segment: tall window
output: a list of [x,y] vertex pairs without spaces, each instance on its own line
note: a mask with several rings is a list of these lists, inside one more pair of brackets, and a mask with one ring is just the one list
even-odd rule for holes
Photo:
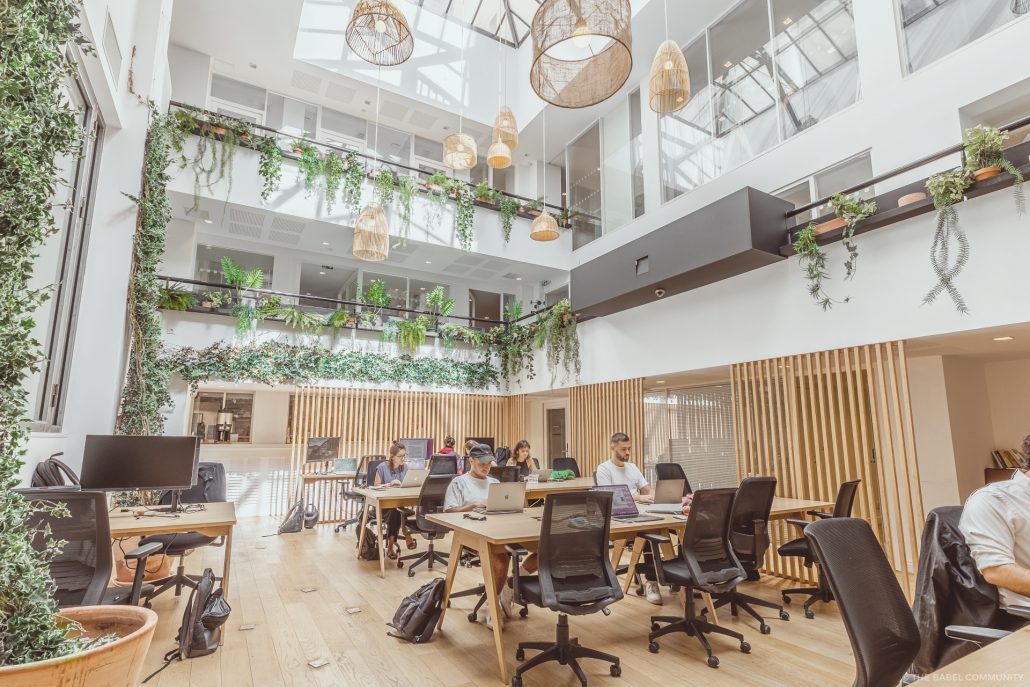
[[[792,203],[796,207],[806,205],[820,198],[826,197],[868,180],[873,176],[870,152],[865,152],[812,175],[774,193],[778,197]],[[832,211],[829,206],[821,206],[797,216],[795,220],[799,224]],[[875,187],[868,187],[858,192],[857,196],[864,199],[872,198],[875,194]]]
[[1017,18],[1010,10],[1011,0],[897,0],[902,28],[908,71],[914,72]]
[[77,318],[81,280],[88,242],[92,197],[104,128],[94,104],[80,80],[70,79],[64,83],[62,94],[77,111],[77,122],[84,132],[80,155],[60,160],[61,177],[66,183],[58,186],[53,203],[57,233],[50,237],[42,249],[34,267],[31,288],[49,289],[50,298],[37,309],[34,318],[37,324],[36,336],[42,341],[46,358],[38,375],[38,384],[30,389],[33,417],[42,429],[60,426],[63,416],[64,388],[67,380],[69,355],[74,341],[74,324]]

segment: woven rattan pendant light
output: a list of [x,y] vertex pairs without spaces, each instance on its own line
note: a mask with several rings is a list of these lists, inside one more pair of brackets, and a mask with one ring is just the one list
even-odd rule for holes
[[1018,15],[1027,14],[1030,10],[1030,0],[1011,0],[1011,13]]
[[543,172],[544,192],[543,196],[544,206],[540,215],[532,222],[531,227],[530,238],[534,240],[542,242],[556,240],[559,236],[558,225],[554,217],[547,212],[546,205],[546,177],[547,173],[546,150],[546,105],[543,110],[542,120],[543,130],[543,154],[541,160],[541,164],[543,164]]
[[[498,41],[499,82],[498,99],[499,108],[492,134],[492,143],[488,150],[487,157],[487,165],[494,169],[504,169],[512,165],[512,153],[518,142],[517,130],[514,131],[513,147],[511,132],[514,127],[514,117],[509,108],[503,104],[504,86],[506,80],[504,66],[505,62],[502,52],[502,44]],[[505,129],[499,129],[503,125]]]
[[506,144],[512,153],[517,149],[519,142],[518,130],[515,117],[512,111],[507,105],[502,105],[495,119],[495,123],[493,129],[493,141],[496,142],[500,141]]
[[659,48],[651,67],[649,79],[649,105],[653,111],[660,114],[676,112],[685,106],[690,97],[690,78],[685,56],[675,41],[666,40]]
[[582,108],[602,102],[617,92],[628,79],[633,64],[631,20],[632,12],[629,0],[543,0],[532,19],[533,57],[530,76],[532,89],[545,101],[564,108]]
[[488,166],[494,169],[504,169],[509,167],[512,163],[511,150],[507,144],[502,141],[496,141],[488,148],[487,161]]
[[353,52],[367,62],[381,66],[395,66],[403,63],[411,57],[414,43],[412,34],[404,15],[388,0],[360,0],[355,7],[351,20],[346,29],[346,42]]
[[[469,135],[462,132],[465,88],[465,37],[464,24],[462,24],[461,33],[461,62],[462,66],[461,83],[459,90],[460,107],[459,112],[459,132],[446,137],[443,142],[443,153],[442,160],[445,165],[456,171],[469,170],[476,166],[478,159],[478,153],[476,141]],[[459,0],[459,15],[462,4]]]
[[[389,255],[389,227],[384,209],[379,203],[374,200],[362,208],[355,225],[352,246],[352,255],[362,260],[376,262],[386,260]],[[372,150],[374,158],[377,154],[379,112],[380,106],[380,91],[377,85],[375,137]]]

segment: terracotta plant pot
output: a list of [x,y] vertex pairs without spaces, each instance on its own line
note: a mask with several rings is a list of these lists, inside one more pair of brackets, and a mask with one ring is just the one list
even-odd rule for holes
[[999,166],[992,166],[975,170],[973,174],[975,181],[980,182],[998,175],[1002,172],[1002,168]]
[[820,235],[834,230],[843,228],[846,224],[845,220],[835,216],[833,219],[816,225],[814,232],[815,235]]
[[144,661],[155,631],[158,615],[151,610],[142,607],[124,606],[87,606],[62,610],[59,617],[82,624],[85,635],[91,637],[114,634],[119,637],[116,641],[81,653],[23,665],[0,667],[0,683],[6,687],[136,687],[139,683]]
[[[123,551],[130,551],[139,545],[139,538],[129,538],[113,544],[113,553],[115,565],[115,578],[114,583],[119,586],[131,586],[134,580],[136,565],[135,561],[127,565]],[[172,563],[172,557],[167,555],[155,554],[148,559],[143,582],[151,582],[169,577]]]
[[904,207],[904,206],[925,200],[927,197],[926,193],[922,192],[915,192],[901,196],[897,201],[898,207]]
[[293,146],[292,149],[293,154],[295,154],[300,155],[302,152],[302,148],[298,146]]

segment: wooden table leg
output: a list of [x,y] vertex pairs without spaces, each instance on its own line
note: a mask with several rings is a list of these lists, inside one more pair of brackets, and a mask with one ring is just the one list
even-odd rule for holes
[[382,509],[380,500],[376,499],[376,526],[378,530],[379,549],[380,577],[385,579],[386,543],[383,528]]
[[625,549],[626,542],[623,538],[615,541],[611,556],[611,561],[614,569],[618,569],[622,556]]
[[718,625],[718,619],[712,597],[708,592],[701,592],[702,599],[708,611],[709,618],[709,622],[715,625]]
[[481,566],[483,572],[485,589],[487,598],[487,606],[492,618],[494,641],[495,649],[497,656],[501,682],[507,684],[509,678],[503,648],[502,628],[503,616],[500,607],[499,598],[495,588],[495,582],[492,561],[493,550],[487,542],[481,540],[479,547]]
[[451,547],[444,587],[443,603],[437,627],[441,629],[443,624],[444,618],[448,605],[454,581],[458,567],[463,546],[462,539],[458,532],[453,532]]
[[361,506],[362,510],[359,528],[358,546],[357,547],[356,557],[360,559],[362,548],[363,550],[363,543],[366,537],[367,525],[368,507],[366,502],[363,501]]
[[643,538],[638,536],[634,541],[629,567],[625,579],[623,591],[628,594],[633,578],[636,567],[641,557],[646,542]]
[[223,573],[221,585],[225,599],[227,600],[229,596],[229,581],[231,560],[231,556],[233,533],[234,528],[230,524],[225,535]]

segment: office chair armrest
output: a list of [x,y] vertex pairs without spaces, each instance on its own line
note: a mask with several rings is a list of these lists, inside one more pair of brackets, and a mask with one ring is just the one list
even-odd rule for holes
[[1030,607],[1015,605],[1014,606],[1010,606],[1005,609],[1006,612],[1024,619],[1030,620]]
[[524,547],[518,544],[512,544],[505,547],[512,557],[512,571],[513,593],[516,603],[525,607],[526,603],[521,592],[520,579],[520,572],[519,570],[522,558],[528,556],[530,552]]
[[[662,586],[666,585],[664,573],[663,562],[660,548],[662,544],[671,543],[671,539],[668,536],[654,533],[642,533],[639,537],[647,542],[651,549],[652,557],[654,563],[656,576],[658,584]],[[631,575],[635,571],[628,571],[626,575]]]
[[789,524],[799,528],[802,532],[812,521],[804,520],[803,519],[787,518],[785,521]]
[[654,533],[643,533],[638,535],[641,539],[654,544],[659,544],[671,543],[671,540],[668,536]]
[[831,518],[834,516],[830,513],[823,512],[817,511],[807,511],[806,514],[817,517],[821,519]]
[[152,542],[140,546],[123,555],[126,560],[139,560],[144,561],[149,556],[162,550],[164,545],[159,542]]
[[1011,634],[1010,632],[991,628],[968,626],[950,625],[945,628],[945,634],[948,638],[972,642],[981,646],[991,643]]

